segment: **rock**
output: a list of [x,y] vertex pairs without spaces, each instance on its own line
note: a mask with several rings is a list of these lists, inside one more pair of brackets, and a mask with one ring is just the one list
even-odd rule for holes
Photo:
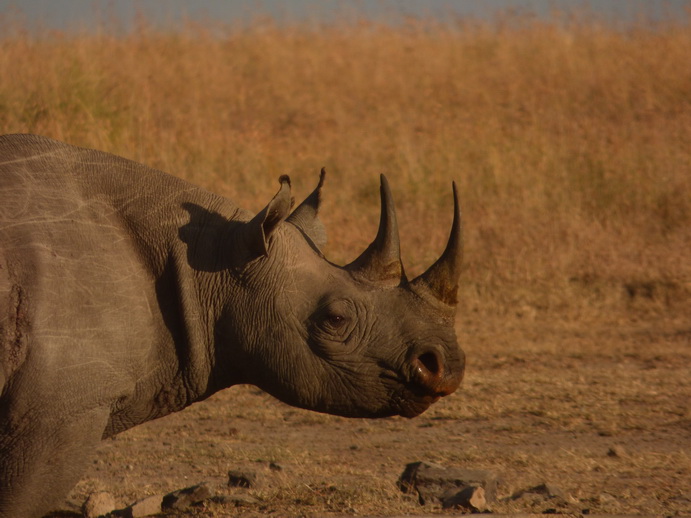
[[[460,493],[467,488],[482,488],[485,504],[496,501],[496,493],[498,481],[496,475],[489,471],[468,469],[456,467],[446,467],[424,462],[415,462],[407,465],[398,482],[400,490],[407,493],[417,493],[421,505],[436,503],[443,504],[444,498]],[[475,499],[479,499],[479,494]]]
[[485,490],[481,487],[466,486],[459,491],[456,491],[442,498],[442,506],[444,509],[459,508],[475,512],[483,512],[487,507],[487,503],[485,495]]
[[116,511],[112,514],[118,517],[127,518],[136,518],[145,517],[161,513],[162,509],[161,504],[162,504],[163,496],[159,495],[154,495],[138,501],[129,506],[124,509]]
[[228,486],[246,488],[255,487],[256,483],[257,476],[255,472],[235,470],[228,471]]
[[86,518],[97,518],[106,515],[112,511],[117,507],[114,498],[110,493],[99,491],[90,494],[87,498],[82,506],[82,515]]
[[211,489],[207,483],[204,483],[175,491],[168,494],[163,497],[161,505],[162,510],[167,510],[171,509],[178,510],[182,510],[210,498],[212,495]]

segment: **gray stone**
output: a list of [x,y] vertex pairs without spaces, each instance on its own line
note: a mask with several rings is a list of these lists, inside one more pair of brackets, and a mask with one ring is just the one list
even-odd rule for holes
[[475,512],[480,512],[486,510],[487,506],[487,503],[485,495],[485,490],[481,487],[466,486],[459,491],[455,491],[448,495],[442,498],[442,506],[444,509],[455,508],[460,508]]
[[400,489],[407,493],[417,493],[421,505],[438,503],[443,505],[444,496],[458,493],[468,487],[483,489],[486,503],[490,503],[496,501],[498,478],[494,473],[484,470],[467,469],[458,467],[446,467],[424,462],[415,462],[407,465],[398,482]]
[[210,498],[212,495],[211,489],[207,483],[203,483],[197,485],[175,491],[168,494],[163,497],[161,507],[164,510],[174,509],[175,510],[182,510]]

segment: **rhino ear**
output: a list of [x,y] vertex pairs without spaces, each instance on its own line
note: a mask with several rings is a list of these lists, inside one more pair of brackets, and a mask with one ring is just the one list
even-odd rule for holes
[[293,202],[291,195],[291,185],[290,178],[286,175],[282,175],[279,180],[281,186],[277,193],[265,208],[246,224],[245,236],[247,245],[254,256],[267,255],[268,244],[271,234],[284,219],[289,215]]
[[319,250],[327,243],[326,229],[318,217],[318,213],[321,202],[321,190],[324,182],[325,174],[325,168],[322,168],[320,174],[318,185],[312,193],[288,216],[287,221],[295,225]]

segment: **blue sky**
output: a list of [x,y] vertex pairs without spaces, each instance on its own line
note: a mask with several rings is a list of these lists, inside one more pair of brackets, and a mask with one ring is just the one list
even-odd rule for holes
[[685,0],[353,0],[163,0],[0,0],[0,16],[14,18],[19,11],[29,28],[40,26],[58,30],[87,29],[96,26],[99,19],[117,19],[127,29],[138,12],[159,27],[174,27],[184,18],[203,22],[209,20],[225,23],[243,23],[266,14],[281,20],[331,20],[341,17],[393,20],[410,15],[443,18],[450,13],[481,18],[490,18],[499,11],[510,9],[528,10],[542,16],[554,8],[567,9],[586,6],[591,11],[609,19],[629,21],[642,14],[655,19],[669,17],[680,18],[691,3]]

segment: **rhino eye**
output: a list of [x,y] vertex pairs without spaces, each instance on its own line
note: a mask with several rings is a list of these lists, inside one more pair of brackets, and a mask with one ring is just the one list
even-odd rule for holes
[[320,318],[316,327],[316,336],[328,341],[332,341],[341,342],[346,340],[352,331],[351,320],[347,317],[341,314],[331,313],[327,313]]
[[356,326],[356,316],[353,305],[349,300],[337,300],[324,302],[310,318],[310,328],[311,336],[316,346],[325,346],[328,344],[342,344],[348,341],[352,333]]
[[325,317],[324,323],[333,329],[336,330],[340,329],[345,326],[347,320],[345,316],[334,314],[330,314]]

